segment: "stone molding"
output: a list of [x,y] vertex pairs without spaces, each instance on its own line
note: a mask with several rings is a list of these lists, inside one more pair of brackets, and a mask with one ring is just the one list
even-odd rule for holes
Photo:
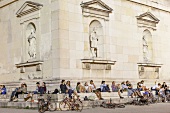
[[154,30],[156,30],[156,26],[159,22],[160,20],[150,12],[146,12],[138,16],[136,16],[137,20],[138,27],[145,27],[150,28]]
[[41,71],[42,69],[42,67],[43,61],[29,61],[31,62],[27,62],[16,64],[15,64],[17,68],[20,68],[20,73],[25,73],[25,67],[29,67],[36,66],[36,71]]
[[88,70],[92,69],[101,70],[111,70],[111,65],[115,65],[116,61],[109,60],[105,60],[91,59],[81,59],[83,65],[82,68]]
[[21,17],[28,14],[32,13],[39,10],[43,7],[43,4],[41,4],[29,1],[26,1],[17,12],[17,14],[16,12],[17,17]]
[[150,63],[137,63],[139,67],[140,66],[151,67],[161,67],[163,64]]
[[168,6],[164,6],[153,1],[143,0],[126,0],[128,1],[136,3],[142,5],[146,6],[157,9],[158,10],[164,11],[170,13],[170,8]]
[[113,12],[112,11],[113,9],[111,8],[103,2],[100,0],[94,0],[87,2],[83,3],[83,2],[80,4],[82,8],[83,15],[87,17],[89,16],[94,17],[103,18],[107,20],[108,20],[109,14]]
[[163,64],[159,64],[149,63],[138,63],[138,68],[139,78],[142,79],[159,79],[159,77],[160,69]]
[[0,3],[0,8],[2,8],[17,1],[19,0],[1,0]]

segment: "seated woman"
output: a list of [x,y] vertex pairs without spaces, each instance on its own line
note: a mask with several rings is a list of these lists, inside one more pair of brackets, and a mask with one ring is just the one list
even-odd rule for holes
[[128,86],[127,90],[128,92],[128,96],[132,96],[130,97],[133,98],[133,89],[131,88],[133,88],[132,84],[128,81],[126,81],[126,86]]
[[67,80],[66,85],[68,92],[70,98],[72,98],[72,94],[76,95],[77,96],[78,96],[76,92],[71,86],[70,81],[68,81]]
[[121,96],[120,89],[120,84],[117,84],[116,86],[115,81],[113,81],[111,86],[112,90],[112,92],[118,92],[118,94],[120,98],[125,98]]
[[2,95],[5,95],[6,93],[6,89],[5,85],[2,85],[1,92]]
[[163,86],[162,85],[159,91],[159,95],[163,98],[162,101],[163,102],[167,101],[166,100],[166,97],[165,92],[166,88],[165,90]]
[[46,84],[45,82],[42,82],[42,86],[40,88],[40,94],[46,94],[47,91]]
[[78,82],[77,81],[77,86],[76,87],[77,93],[85,93],[85,87],[80,84],[82,83]]
[[92,92],[92,88],[89,86],[87,82],[86,81],[84,85],[85,89],[85,92],[88,93]]

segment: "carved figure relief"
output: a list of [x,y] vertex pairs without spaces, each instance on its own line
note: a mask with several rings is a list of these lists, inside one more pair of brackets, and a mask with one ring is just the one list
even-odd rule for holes
[[90,35],[90,46],[91,52],[93,57],[97,57],[98,44],[98,40],[97,31],[95,27],[94,26],[92,33]]
[[144,62],[151,62],[152,60],[152,41],[151,34],[149,30],[145,30],[144,33],[142,40],[143,42],[143,56]]
[[147,43],[146,38],[147,37],[143,36],[143,51],[144,57],[143,55],[144,61],[148,62],[149,61],[149,57],[148,54],[149,56],[148,45],[148,41]]
[[27,28],[27,44],[28,42],[27,46],[28,44],[27,51],[28,49],[28,54],[29,58],[27,59],[35,59],[36,57],[36,33],[35,28],[33,24],[29,24]]
[[94,58],[99,57],[103,57],[103,51],[104,53],[103,48],[103,31],[102,26],[99,21],[95,20],[96,21],[92,21],[89,27],[90,29],[89,34],[89,38],[90,46],[91,56]]

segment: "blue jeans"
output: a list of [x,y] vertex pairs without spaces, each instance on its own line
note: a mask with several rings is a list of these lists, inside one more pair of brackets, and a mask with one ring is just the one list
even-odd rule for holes
[[110,88],[107,86],[103,86],[103,88],[101,92],[106,92],[110,91]]
[[71,89],[69,89],[68,92],[70,98],[72,98],[72,94],[75,92]]

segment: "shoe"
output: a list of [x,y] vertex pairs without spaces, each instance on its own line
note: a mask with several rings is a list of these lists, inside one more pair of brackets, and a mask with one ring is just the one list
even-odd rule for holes
[[18,99],[17,98],[12,101],[14,102],[18,102]]
[[120,90],[121,93],[123,93],[123,90]]
[[125,97],[120,96],[120,99],[123,99]]
[[102,98],[98,99],[101,100],[105,100]]
[[108,91],[108,93],[111,93],[111,91]]

